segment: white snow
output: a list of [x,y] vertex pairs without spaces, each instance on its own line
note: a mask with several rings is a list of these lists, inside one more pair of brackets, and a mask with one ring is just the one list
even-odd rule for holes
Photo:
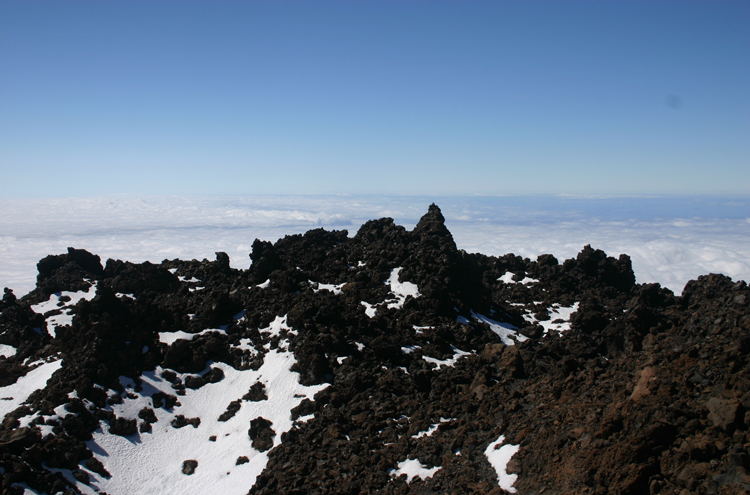
[[519,445],[502,445],[505,439],[502,434],[497,440],[489,444],[484,453],[490,463],[497,473],[499,485],[502,489],[514,494],[517,490],[512,486],[517,479],[518,475],[514,474],[508,474],[506,471],[507,465],[510,460],[518,451],[520,447]]
[[347,283],[342,283],[337,285],[333,284],[324,284],[322,283],[309,281],[310,284],[316,284],[317,288],[312,290],[317,293],[322,290],[330,291],[335,295],[339,295],[343,293],[341,289]]
[[377,313],[377,307],[385,304],[388,309],[401,309],[407,297],[410,296],[415,298],[421,296],[416,285],[410,282],[399,282],[399,273],[402,268],[398,267],[391,270],[390,276],[384,283],[390,286],[390,291],[395,297],[387,299],[380,303],[373,304],[363,301],[361,303],[365,308],[365,312],[368,317],[373,318]]
[[24,489],[23,494],[24,495],[42,495],[37,491],[31,488],[25,483],[14,483],[10,486],[16,487],[16,486],[20,487]]
[[9,345],[4,344],[0,344],[0,356],[3,356],[7,358],[14,356],[18,350],[14,347]]
[[257,351],[254,346],[253,347],[252,340],[249,338],[242,338],[244,339],[240,339],[240,343],[237,345],[232,347],[245,351],[243,350],[251,351],[252,353],[256,353]]
[[[263,365],[256,371],[251,370],[239,371],[223,363],[211,364],[223,370],[225,378],[218,383],[205,385],[197,390],[187,389],[185,396],[178,396],[179,404],[170,412],[162,408],[154,409],[158,419],[149,433],[139,433],[127,438],[108,434],[108,425],[103,421],[87,445],[112,475],[108,480],[88,470],[93,489],[116,495],[133,493],[146,494],[215,494],[219,495],[246,494],[268,462],[268,452],[259,452],[251,446],[248,430],[252,419],[262,417],[270,421],[275,432],[274,446],[281,444],[281,435],[293,427],[290,411],[306,398],[310,399],[327,385],[306,387],[298,384],[298,374],[289,370],[295,360],[292,353],[275,349],[265,355]],[[150,395],[159,390],[173,394],[171,384],[160,377],[161,368],[145,373],[141,376],[143,389],[134,399],[126,398],[121,405],[110,406],[118,417],[135,418],[142,407],[153,407]],[[231,400],[239,399],[257,381],[264,382],[268,399],[259,402],[243,401],[235,416],[224,422],[217,421]],[[201,418],[198,428],[189,425],[176,429],[169,422],[178,414],[190,418]],[[181,472],[183,460],[198,460],[198,465],[193,475],[187,476]],[[247,456],[249,463],[234,465],[239,456]],[[217,437],[214,442],[208,440],[211,435]]]
[[129,298],[133,300],[135,300],[136,299],[134,295],[135,294],[117,293],[116,292],[116,297],[121,298]]
[[190,283],[198,283],[201,281],[193,276],[189,279],[187,279],[183,276],[178,276],[178,278],[181,282]]
[[440,424],[452,421],[455,418],[445,418],[441,417],[439,423],[433,424],[426,430],[418,432],[410,438],[418,439],[424,437],[428,437],[435,433],[438,429]]
[[266,281],[260,284],[257,284],[257,288],[258,287],[262,289],[268,288],[270,285],[270,279],[267,279]]
[[19,377],[16,383],[0,388],[0,418],[4,418],[6,414],[13,411],[25,402],[31,394],[37,390],[44,388],[51,377],[62,365],[62,360],[57,360],[44,363],[28,372],[25,376]]
[[183,331],[169,332],[159,332],[159,338],[160,342],[169,345],[173,344],[176,340],[187,340],[189,341],[201,335],[214,332],[226,334],[226,331],[222,329],[206,329],[196,333],[188,333]]
[[414,328],[415,332],[417,335],[425,333],[424,332],[424,330],[431,329],[435,327],[429,326],[421,326],[413,325],[413,330]]
[[420,295],[417,285],[410,282],[399,282],[399,272],[403,268],[399,267],[392,270],[389,278],[386,282],[390,287],[392,292],[396,297],[396,301],[389,301],[387,306],[389,309],[396,308],[402,308],[407,296],[411,296],[415,298],[422,296]]
[[490,326],[490,329],[497,334],[505,345],[514,345],[516,341],[521,342],[528,340],[528,338],[517,332],[518,328],[511,324],[497,321],[480,314],[472,311],[472,317],[476,320],[485,323]]
[[[570,330],[571,326],[570,321],[571,315],[578,310],[579,302],[575,302],[571,307],[564,307],[557,304],[552,304],[554,305],[546,310],[550,316],[549,320],[538,321],[533,314],[526,314],[522,315],[525,320],[532,324],[537,324],[543,327],[545,336],[550,330],[562,332],[565,331]],[[562,322],[558,322],[558,320],[562,320]]]
[[401,349],[402,353],[406,354],[410,354],[422,348],[419,346],[402,346]]
[[398,468],[389,470],[388,474],[392,477],[397,478],[402,475],[407,475],[407,483],[409,483],[415,478],[419,478],[425,480],[433,477],[436,472],[441,468],[441,466],[437,466],[428,469],[426,465],[424,465],[417,459],[408,459],[398,463]]
[[355,342],[355,344],[357,347],[358,351],[362,352],[361,351],[366,347],[364,344],[357,342]]
[[279,336],[282,330],[286,330],[290,333],[296,335],[298,332],[287,325],[287,315],[282,316],[276,316],[274,320],[270,323],[268,327],[259,330],[262,332],[270,334],[270,337]]
[[518,283],[524,285],[532,283],[539,283],[539,279],[533,279],[525,276],[522,280],[518,281],[513,280],[514,274],[515,273],[507,271],[506,273],[497,279],[497,280],[507,284],[514,284]]
[[439,370],[442,366],[450,367],[454,367],[459,358],[472,354],[469,352],[463,351],[451,345],[452,350],[454,351],[454,355],[450,358],[445,360],[441,360],[431,357],[427,356],[423,356],[423,358],[426,362],[437,365]]
[[[36,313],[43,314],[55,310],[61,310],[60,314],[53,315],[46,318],[48,332],[52,337],[56,337],[56,328],[72,324],[73,315],[70,308],[82,300],[92,300],[96,294],[96,282],[93,282],[86,291],[82,291],[74,292],[64,291],[52,294],[48,300],[30,307]],[[66,302],[60,300],[64,297],[68,297],[71,299]]]
[[373,305],[364,301],[361,301],[361,305],[365,306],[365,313],[368,317],[372,318],[376,316],[377,312],[377,308],[375,307],[378,305]]

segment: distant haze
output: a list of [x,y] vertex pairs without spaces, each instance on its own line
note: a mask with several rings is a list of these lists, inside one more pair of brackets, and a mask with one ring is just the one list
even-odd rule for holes
[[164,259],[215,259],[215,251],[228,252],[233,268],[248,268],[252,242],[256,238],[273,241],[288,234],[301,233],[313,228],[346,229],[353,236],[364,221],[387,216],[411,230],[432,201],[439,204],[459,248],[489,255],[515,254],[534,259],[540,254],[553,253],[560,261],[575,256],[587,243],[616,257],[621,253],[630,254],[638,283],[657,282],[680,294],[686,281],[711,272],[727,274],[735,279],[750,280],[750,196],[656,197],[498,196],[399,197],[395,196],[303,196],[280,195],[198,197],[176,196],[121,196],[44,199],[0,199],[0,287],[11,286],[19,296],[34,288],[37,261],[46,255],[65,253],[68,246],[85,249],[101,256],[103,263],[109,258],[140,262],[147,260],[158,263]]

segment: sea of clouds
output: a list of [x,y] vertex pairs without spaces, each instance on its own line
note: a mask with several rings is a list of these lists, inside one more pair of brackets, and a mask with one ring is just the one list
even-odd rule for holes
[[234,268],[248,268],[251,245],[255,238],[273,241],[285,235],[305,232],[312,228],[347,229],[352,236],[366,220],[389,216],[410,230],[433,202],[440,206],[459,249],[493,255],[512,253],[534,259],[540,254],[551,253],[561,260],[575,256],[586,243],[611,255],[630,254],[638,283],[658,282],[680,294],[686,282],[706,273],[723,273],[735,279],[750,280],[750,196],[645,197],[515,196],[456,196],[452,197],[398,196],[326,196],[280,195],[276,196],[112,196],[108,197],[0,199],[0,287],[11,287],[19,297],[35,287],[36,263],[46,255],[64,253],[69,246],[88,250],[103,257],[139,262],[169,259],[214,259],[217,251],[227,252]]

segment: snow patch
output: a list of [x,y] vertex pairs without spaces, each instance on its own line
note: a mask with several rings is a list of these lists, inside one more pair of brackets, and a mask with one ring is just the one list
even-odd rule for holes
[[381,303],[373,304],[362,301],[361,303],[365,308],[365,312],[369,318],[373,318],[377,313],[377,307],[385,304],[388,309],[401,309],[407,297],[410,296],[416,298],[421,296],[418,289],[417,285],[410,282],[399,282],[399,272],[403,268],[399,267],[391,270],[390,276],[384,283],[390,286],[390,292],[396,297],[387,299]]
[[533,314],[524,314],[523,319],[532,324],[537,324],[543,327],[545,336],[550,330],[561,332],[563,332],[571,329],[570,319],[573,313],[577,311],[579,306],[579,302],[575,302],[571,307],[563,307],[558,304],[554,304],[546,310],[549,315],[549,319],[542,321],[538,321]]
[[272,337],[279,336],[282,330],[286,330],[290,333],[296,335],[298,332],[287,325],[287,315],[282,316],[276,316],[274,320],[270,323],[268,327],[258,330],[268,334]]
[[[108,434],[108,423],[102,422],[87,445],[112,475],[108,480],[86,469],[91,479],[91,489],[105,491],[114,495],[131,493],[152,494],[179,493],[187,495],[217,493],[229,495],[246,493],[268,462],[268,451],[260,452],[253,448],[248,433],[250,420],[260,417],[269,420],[275,433],[273,447],[281,444],[281,436],[293,427],[290,411],[306,398],[311,399],[328,384],[305,387],[298,383],[298,373],[289,370],[296,360],[291,352],[274,349],[265,355],[263,365],[257,370],[239,371],[224,363],[213,363],[212,367],[221,369],[225,376],[220,382],[207,384],[197,390],[187,389],[173,409],[153,408],[158,419],[149,433],[137,433],[129,437]],[[159,391],[169,394],[174,392],[169,382],[161,378],[161,368],[141,375],[142,392],[136,395],[131,389],[122,404],[109,406],[116,416],[135,419],[143,407],[153,407],[152,395]],[[229,402],[240,397],[258,381],[264,383],[268,399],[259,402],[243,401],[235,416],[223,422],[217,420],[227,408]],[[175,428],[170,423],[177,415],[200,419],[200,425]],[[182,473],[182,462],[189,459],[199,462],[194,474],[187,476]],[[248,457],[248,463],[235,465],[239,456]],[[77,482],[79,490],[85,487]]]
[[237,345],[231,346],[234,348],[239,349],[243,351],[249,351],[253,353],[257,353],[257,351],[253,344],[252,345],[252,340],[249,338],[242,338],[244,339],[240,339],[240,343]]
[[433,424],[427,430],[421,431],[410,438],[418,439],[424,437],[428,437],[435,433],[438,429],[440,424],[452,421],[455,418],[445,418],[441,417],[439,423]]
[[0,388],[0,418],[4,418],[6,414],[10,413],[24,403],[32,393],[45,387],[48,381],[51,377],[62,365],[62,360],[57,360],[44,363],[28,372],[26,375],[19,377],[16,383]]
[[361,305],[365,306],[365,314],[370,318],[371,318],[375,317],[377,313],[377,310],[376,306],[378,305],[373,305],[368,303],[364,301],[361,301]]
[[489,444],[484,453],[490,463],[497,473],[499,485],[502,489],[514,494],[517,490],[512,486],[517,479],[518,475],[514,474],[508,474],[506,471],[507,465],[513,455],[518,452],[520,445],[502,445],[504,441],[504,437],[502,434],[497,440]]
[[528,340],[528,338],[517,332],[518,328],[509,323],[501,322],[491,319],[485,316],[472,311],[472,317],[478,321],[487,324],[493,332],[497,334],[505,345],[514,345],[516,341],[521,342]]
[[317,282],[308,281],[311,285],[316,284],[318,289],[313,289],[315,293],[317,293],[322,290],[326,290],[331,292],[335,295],[339,295],[343,293],[341,288],[347,283],[342,283],[337,285],[333,284],[325,284]]
[[459,358],[472,354],[469,352],[463,351],[453,346],[450,346],[454,352],[454,356],[446,360],[441,360],[427,356],[423,356],[423,358],[426,362],[437,365],[439,370],[442,366],[450,367],[454,367]]
[[[52,315],[46,318],[48,332],[52,337],[56,337],[56,328],[64,326],[71,325],[73,317],[70,309],[82,300],[92,300],[96,294],[96,282],[93,282],[87,290],[75,292],[63,291],[52,294],[47,301],[31,306],[31,309],[35,312],[43,315],[54,310],[60,310],[60,314]],[[66,301],[62,301],[63,298],[71,298]]]
[[508,284],[520,284],[525,285],[533,283],[539,283],[539,279],[533,279],[525,276],[522,280],[518,281],[513,280],[515,273],[507,271],[507,272],[496,280]]
[[396,296],[396,300],[386,301],[388,309],[398,308],[398,309],[402,308],[407,296],[411,296],[415,298],[422,296],[420,295],[417,285],[410,282],[399,282],[399,272],[403,268],[399,267],[392,270],[389,278],[386,282],[390,287],[392,293]]
[[262,289],[268,288],[270,284],[270,278],[264,282],[260,284],[257,284],[256,286]]
[[183,331],[169,332],[159,332],[159,338],[160,342],[169,345],[173,344],[176,340],[186,340],[191,341],[196,337],[205,334],[215,332],[219,333],[226,334],[226,331],[221,329],[205,329],[200,332],[194,333],[188,333]]
[[418,459],[408,459],[398,463],[398,469],[389,469],[388,474],[392,477],[397,478],[402,475],[406,475],[407,479],[407,483],[409,483],[415,478],[419,478],[425,480],[433,477],[436,472],[442,467],[440,466],[436,466],[432,468],[428,469],[426,465],[421,464]]
[[18,350],[14,347],[9,345],[1,344],[0,345],[0,356],[3,356],[7,358],[14,356]]

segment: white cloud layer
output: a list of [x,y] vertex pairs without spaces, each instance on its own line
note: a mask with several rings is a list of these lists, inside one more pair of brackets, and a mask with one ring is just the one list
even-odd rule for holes
[[20,296],[34,288],[37,262],[46,255],[64,253],[69,246],[88,250],[103,257],[139,262],[178,258],[213,259],[216,251],[228,252],[234,268],[247,268],[250,263],[249,254],[254,238],[273,241],[288,234],[300,233],[312,228],[348,229],[351,236],[367,220],[388,216],[408,228],[413,227],[432,201],[439,204],[459,248],[495,256],[510,253],[532,258],[550,252],[561,260],[575,256],[587,243],[614,256],[624,253],[630,254],[638,282],[658,282],[679,294],[687,281],[705,273],[723,273],[735,279],[750,279],[750,200],[746,198],[630,198],[535,196],[501,197],[445,197],[307,196],[285,196],[159,197],[114,196],[116,197],[0,199],[0,287],[9,286]]

